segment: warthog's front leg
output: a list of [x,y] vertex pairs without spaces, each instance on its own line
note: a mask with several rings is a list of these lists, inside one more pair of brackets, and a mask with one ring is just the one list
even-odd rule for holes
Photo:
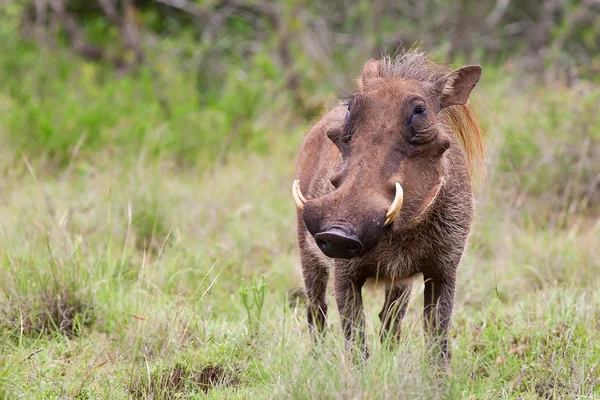
[[448,343],[448,337],[454,303],[455,287],[455,277],[453,273],[452,275],[443,277],[435,275],[432,276],[424,275],[424,324],[425,330],[428,335],[428,339],[432,340],[432,344],[437,345],[441,355],[445,366],[449,366],[450,354]]
[[323,332],[327,323],[327,312],[328,308],[326,300],[326,292],[329,274],[329,266],[323,263],[319,257],[304,248],[305,244],[300,242],[302,271],[305,285],[305,292],[307,300],[307,319],[311,335],[316,341]]
[[363,279],[358,280],[349,274],[345,267],[336,262],[336,266],[334,284],[335,295],[343,330],[347,345],[352,348],[356,345],[360,348],[364,356],[368,356],[368,350],[365,341],[365,319],[363,307],[362,290],[365,280]]
[[401,322],[405,315],[409,300],[412,287],[412,284],[393,286],[385,291],[385,300],[383,308],[379,315],[380,320],[382,324],[380,334],[380,338],[383,343],[387,339],[396,341],[400,338],[401,330]]

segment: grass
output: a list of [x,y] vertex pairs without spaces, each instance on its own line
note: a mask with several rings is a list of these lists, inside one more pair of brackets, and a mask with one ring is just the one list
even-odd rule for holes
[[[429,364],[421,331],[422,287],[417,283],[399,346],[393,351],[376,342],[382,293],[369,292],[366,297],[371,358],[359,366],[347,358],[332,297],[329,332],[322,346],[314,348],[308,333],[303,306],[289,307],[286,292],[302,283],[294,227],[294,207],[289,193],[296,148],[309,124],[270,106],[285,100],[260,97],[260,75],[256,85],[231,78],[222,98],[200,108],[180,76],[166,92],[182,113],[166,122],[152,98],[151,80],[143,75],[109,83],[94,66],[79,65],[59,76],[50,76],[56,96],[40,95],[38,75],[57,73],[39,67],[20,92],[16,83],[0,92],[0,169],[0,361],[0,398],[146,399],[179,398],[434,398],[579,399],[600,397],[600,231],[598,185],[599,118],[593,111],[599,95],[584,84],[571,88],[543,87],[527,93],[512,79],[495,77],[493,69],[477,90],[475,101],[488,133],[489,175],[479,189],[478,218],[460,269],[452,344],[452,375],[446,376]],[[240,137],[215,139],[211,132],[234,132],[237,125]],[[97,99],[91,108],[78,106],[93,97]],[[194,160],[207,152],[211,160]],[[9,63],[26,62],[28,56]]]
[[[1,240],[3,244],[1,293],[2,315],[0,390],[4,397],[131,398],[223,397],[360,398],[444,398],[446,393],[456,398],[569,398],[600,396],[600,299],[598,227],[536,230],[508,218],[487,197],[479,207],[479,220],[461,268],[453,335],[453,377],[444,379],[428,367],[422,341],[418,293],[409,309],[404,337],[395,353],[380,347],[375,340],[381,295],[373,292],[367,300],[372,358],[364,365],[356,366],[344,356],[335,310],[331,314],[331,331],[324,347],[314,350],[306,328],[303,308],[289,308],[284,293],[301,282],[293,226],[293,207],[287,191],[292,173],[291,146],[279,145],[282,151],[266,157],[239,155],[231,163],[207,174],[201,170],[182,170],[153,161],[128,170],[97,160],[94,173],[74,174],[64,181],[40,172],[2,180],[9,197],[2,203]],[[247,314],[238,289],[251,287],[252,278],[265,276],[264,307],[255,329],[255,314]],[[160,245],[139,246],[135,216],[148,216],[144,236],[160,230]]]

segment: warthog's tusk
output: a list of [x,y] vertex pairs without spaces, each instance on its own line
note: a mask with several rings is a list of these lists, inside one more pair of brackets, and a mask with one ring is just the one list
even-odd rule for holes
[[402,187],[398,181],[395,185],[396,191],[395,198],[386,213],[386,218],[384,226],[391,224],[396,218],[400,212],[402,206],[403,200],[403,191]]
[[302,210],[307,200],[302,193],[300,189],[299,180],[294,180],[292,187],[292,193],[293,197],[298,209]]

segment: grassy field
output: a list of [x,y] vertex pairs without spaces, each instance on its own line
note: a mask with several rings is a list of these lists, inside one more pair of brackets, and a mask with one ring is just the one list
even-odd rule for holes
[[[20,60],[2,58],[2,68],[13,76],[4,79],[0,98],[0,398],[146,399],[201,398],[436,398],[579,399],[600,397],[600,147],[597,87],[583,83],[567,88],[560,85],[535,85],[504,69],[487,68],[473,101],[487,133],[488,173],[478,184],[477,221],[460,268],[452,338],[452,376],[428,367],[421,330],[421,285],[417,283],[400,345],[393,352],[376,341],[382,293],[372,292],[366,296],[371,359],[357,366],[345,355],[333,299],[326,343],[315,349],[308,334],[303,305],[289,306],[286,291],[302,284],[295,238],[295,210],[290,194],[296,150],[310,123],[285,110],[286,102],[256,76],[244,84],[233,72],[221,98],[202,107],[185,80],[167,69],[157,84],[149,74],[113,81],[94,65],[63,61],[22,47]],[[165,90],[175,114],[167,122],[155,97],[155,90]],[[65,67],[47,70],[35,56]],[[332,89],[315,94],[328,101],[337,95]]]

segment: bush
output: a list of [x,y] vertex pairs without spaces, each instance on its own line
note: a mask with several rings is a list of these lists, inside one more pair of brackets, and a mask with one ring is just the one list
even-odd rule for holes
[[19,57],[0,57],[0,69],[6,72],[0,82],[4,92],[0,96],[0,133],[4,142],[16,151],[35,158],[43,157],[60,166],[66,166],[74,156],[98,152],[117,158],[130,157],[138,158],[142,154],[175,159],[180,163],[209,165],[217,160],[222,160],[229,151],[266,151],[270,145],[267,130],[277,131],[278,125],[283,132],[287,95],[281,91],[280,80],[273,78],[273,68],[264,56],[255,56],[246,66],[232,67],[223,78],[222,86],[200,93],[195,88],[196,75],[178,64],[164,66],[159,73],[146,66],[133,74],[120,77],[108,66],[86,62],[70,56],[67,50],[51,52],[24,42],[18,42],[1,49]]

